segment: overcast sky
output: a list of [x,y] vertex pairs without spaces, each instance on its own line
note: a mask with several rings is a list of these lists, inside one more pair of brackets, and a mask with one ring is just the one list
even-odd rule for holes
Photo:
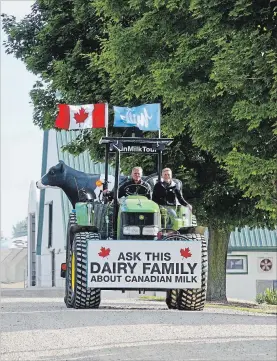
[[[12,231],[12,226],[23,219],[27,216],[29,189],[31,181],[40,179],[41,168],[42,148],[43,133],[37,126],[33,125],[32,118],[33,109],[30,103],[30,98],[29,93],[35,81],[35,77],[27,71],[24,64],[10,55],[5,54],[3,43],[5,36],[1,26],[1,229],[5,236],[10,236]],[[9,0],[1,0],[1,13],[6,13],[11,15],[15,15],[17,19],[20,19],[30,12],[30,8],[33,1],[29,1],[21,0],[17,1]]]

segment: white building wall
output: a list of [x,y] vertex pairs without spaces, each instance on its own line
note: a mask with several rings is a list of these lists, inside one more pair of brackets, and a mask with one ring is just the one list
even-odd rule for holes
[[[231,255],[238,256],[247,255],[248,261],[248,274],[226,274],[226,284],[227,298],[250,301],[255,301],[256,297],[257,287],[256,289],[257,280],[266,280],[270,281],[277,280],[277,269],[276,264],[277,260],[277,256],[276,252],[256,252],[258,251],[246,252],[239,251],[237,252],[232,252]],[[272,260],[273,265],[271,270],[266,272],[260,269],[260,261],[265,258],[273,259]]]
[[25,280],[25,276],[27,263],[27,248],[9,248],[7,249],[1,249],[0,276],[0,281],[4,283],[11,283],[20,282]]
[[[52,252],[55,252],[55,285],[59,287],[64,285],[64,279],[60,277],[60,264],[65,261],[65,251],[64,244],[65,240],[64,227],[62,215],[62,207],[61,190],[48,188],[45,191],[44,218],[43,225],[41,251],[41,256],[37,256],[40,260],[40,268],[38,278],[39,276],[39,286],[44,287],[52,287]],[[57,151],[56,134],[54,130],[50,130],[49,133],[48,148],[47,171],[48,173],[49,168],[57,164],[59,160]],[[52,237],[52,248],[48,248],[49,220],[49,203],[53,201],[53,214]]]
[[[38,191],[36,188],[35,181],[32,181],[30,185],[29,191],[28,210],[27,236],[28,257],[27,266],[28,270],[27,275],[27,287],[32,287],[32,281],[35,275],[34,273],[36,271],[32,269],[32,261],[34,256],[36,259],[36,246],[38,226],[38,214],[39,208],[38,195]],[[36,216],[35,217],[35,235],[32,235],[32,228],[31,230],[32,222],[32,215]],[[34,242],[32,241],[34,236]]]

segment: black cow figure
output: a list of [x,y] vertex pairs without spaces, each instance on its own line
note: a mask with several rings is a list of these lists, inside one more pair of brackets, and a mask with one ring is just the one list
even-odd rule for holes
[[63,190],[67,196],[71,203],[74,209],[76,203],[82,201],[91,200],[95,200],[101,193],[100,188],[96,186],[96,181],[104,178],[102,174],[90,174],[78,171],[68,166],[62,161],[60,160],[58,164],[50,168],[48,172],[38,181],[36,183],[37,189],[54,188],[59,188]]
[[[58,164],[50,168],[48,172],[39,181],[35,182],[38,189],[53,188],[63,189],[74,209],[77,202],[96,200],[101,201],[102,187],[97,187],[96,182],[98,180],[104,181],[104,174],[91,174],[79,171],[67,166],[61,159]],[[143,176],[142,179],[148,182],[152,189],[157,179],[156,173],[149,176]],[[112,191],[114,184],[114,176],[109,175],[108,180],[108,189]],[[120,174],[119,185],[125,182],[129,177],[121,175]]]

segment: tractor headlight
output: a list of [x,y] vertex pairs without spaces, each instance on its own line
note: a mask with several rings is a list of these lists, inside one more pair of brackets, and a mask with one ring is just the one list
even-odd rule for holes
[[126,226],[124,227],[123,228],[123,234],[126,235],[140,235],[140,228],[137,226]]
[[142,234],[148,236],[156,236],[159,231],[159,228],[154,226],[146,226],[148,227],[144,227],[142,231]]

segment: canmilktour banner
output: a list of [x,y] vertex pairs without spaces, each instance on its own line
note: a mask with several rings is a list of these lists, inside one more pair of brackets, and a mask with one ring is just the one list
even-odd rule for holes
[[156,131],[160,130],[160,104],[146,104],[139,106],[130,108],[128,107],[123,107],[115,106],[113,107],[114,111],[114,127],[137,127],[141,130],[146,131]]

